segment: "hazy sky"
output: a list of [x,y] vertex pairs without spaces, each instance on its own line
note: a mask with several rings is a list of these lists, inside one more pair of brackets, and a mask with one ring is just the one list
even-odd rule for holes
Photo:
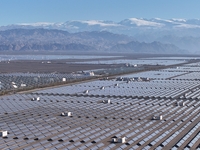
[[200,18],[200,0],[0,0],[0,26],[5,25],[19,23],[47,22],[64,22],[70,20],[110,20],[118,22],[124,19],[136,17],[137,18],[146,18],[148,19],[157,17],[158,18],[168,19],[175,18],[191,19],[196,18],[194,19]]

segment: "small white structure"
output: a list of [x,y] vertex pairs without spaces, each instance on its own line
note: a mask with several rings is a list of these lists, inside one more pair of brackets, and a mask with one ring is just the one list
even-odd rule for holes
[[13,85],[14,88],[18,88],[17,85]]
[[115,84],[115,86],[118,86],[118,84]]
[[68,112],[67,115],[68,116],[72,116],[72,112]]
[[151,119],[156,120],[162,120],[163,119],[162,115],[158,115],[160,116],[153,116],[153,118]]
[[88,94],[89,92],[89,90],[86,90],[84,93]]
[[16,88],[18,88],[15,82],[11,82],[13,87]]
[[102,85],[101,89],[105,89],[104,85],[103,87]]
[[185,102],[183,102],[179,105],[181,106],[185,106]]
[[112,143],[117,143],[118,141],[118,139],[116,138],[112,138]]
[[72,116],[72,112],[63,112],[62,111],[61,116]]
[[6,131],[0,131],[0,136],[3,137],[7,137],[8,132]]
[[94,76],[94,72],[90,71],[92,72],[86,72],[85,75],[90,76]]
[[177,106],[185,106],[185,102],[184,102],[180,101],[182,102],[177,102]]
[[118,143],[125,143],[126,141],[126,137],[120,138],[122,137],[118,138]]
[[117,138],[117,137],[113,138],[112,139],[112,143],[125,143],[126,141],[126,137],[120,138],[122,137]]
[[39,101],[40,99],[40,97],[36,97],[31,99],[33,100],[31,101]]
[[101,102],[106,103],[110,104],[111,102],[111,100],[109,98],[108,100],[104,100]]
[[26,84],[21,84],[21,87],[26,87]]
[[66,78],[62,78],[62,81],[65,82],[66,82]]
[[65,112],[63,112],[62,111],[61,116],[65,116]]
[[137,81],[143,81],[141,77],[138,77]]

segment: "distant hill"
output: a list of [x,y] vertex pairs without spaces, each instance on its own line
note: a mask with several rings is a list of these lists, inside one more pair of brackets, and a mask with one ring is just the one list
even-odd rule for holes
[[167,35],[162,37],[156,39],[156,40],[161,42],[164,43],[169,44],[173,44],[177,46],[182,49],[185,49],[190,50],[191,53],[200,53],[200,48],[199,50],[200,44],[200,37],[185,36],[183,37],[171,35]]
[[125,35],[120,34],[116,34],[105,31],[79,32],[75,33],[70,33],[66,31],[53,29],[52,30],[46,29],[13,29],[11,30],[0,31],[0,50],[18,51],[33,50],[63,50],[94,51],[127,52],[134,52],[141,53],[139,52],[156,53],[180,53],[184,52],[177,47],[171,44],[163,44],[159,42],[146,43],[142,42],[138,42],[132,37]]
[[176,45],[168,44],[163,44],[159,42],[155,42],[149,43],[133,41],[131,42],[130,42],[126,44],[118,44],[114,46],[109,50],[114,51],[121,51],[121,52],[123,51],[139,53],[151,53],[168,54],[173,54],[188,53],[184,50],[182,50],[175,46]]
[[58,30],[52,29],[54,30],[44,29],[13,29],[11,30],[0,31],[0,50],[104,50],[109,48],[119,43],[125,43],[129,42],[134,39],[133,38],[125,35],[114,34],[106,31],[98,32],[99,31],[87,32],[70,33],[66,31]]

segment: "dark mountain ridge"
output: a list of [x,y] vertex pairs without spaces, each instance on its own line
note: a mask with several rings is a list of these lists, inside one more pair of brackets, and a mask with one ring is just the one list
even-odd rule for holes
[[150,43],[138,42],[132,37],[125,35],[120,34],[116,34],[105,31],[97,31],[87,32],[89,31],[74,33],[70,33],[66,31],[54,29],[53,30],[47,29],[38,28],[36,29],[14,29],[10,30],[0,31],[0,50],[20,51],[31,50],[54,50],[52,51],[60,50],[64,50],[95,51],[108,51],[113,52],[111,51],[135,52],[168,53],[182,53],[182,51],[177,47],[173,45],[168,44],[164,44],[156,42]]
[[112,51],[126,51],[138,53],[154,53],[163,54],[161,53],[168,54],[177,54],[181,52],[184,53],[188,53],[184,50],[180,50],[177,46],[170,44],[163,44],[159,42],[153,41],[155,42],[149,43],[133,41],[131,42],[130,42],[126,44],[118,44],[112,47],[111,50]]

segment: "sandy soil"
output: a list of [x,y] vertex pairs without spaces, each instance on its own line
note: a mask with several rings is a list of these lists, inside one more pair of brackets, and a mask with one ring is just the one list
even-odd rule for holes
[[[71,64],[71,62],[86,61],[90,61],[94,60],[96,61],[116,59],[135,59],[142,58],[155,57],[159,57],[163,56],[164,57],[168,56],[172,57],[173,56],[178,56],[176,55],[170,55],[150,54],[145,54],[115,53],[105,53],[101,52],[97,53],[87,52],[85,53],[81,52],[46,52],[48,51],[39,52],[35,51],[37,52],[3,52],[0,54],[13,55],[45,55],[43,54],[50,55],[87,55],[110,56],[123,56],[121,57],[110,58],[90,59],[76,59],[56,60],[50,60],[51,63],[47,63],[47,60],[43,61],[43,60],[32,61],[34,60],[23,61],[17,60],[19,61],[4,62],[0,62],[0,73],[6,73],[21,72],[28,73],[26,72],[39,73],[50,73],[54,72],[63,73],[68,73],[85,70],[92,70],[97,69],[108,68],[119,67],[119,64],[118,66],[114,65],[92,64]],[[178,55],[181,56],[183,55]]]
[[96,65],[90,64],[92,65],[84,64],[68,64],[64,62],[63,63],[59,62],[53,62],[49,64],[47,63],[41,63],[41,61],[16,61],[8,63],[6,62],[0,62],[0,73],[6,73],[21,72],[25,73],[29,72],[36,73],[50,73],[54,72],[65,73],[69,73],[77,71],[88,70],[106,68],[110,68],[114,66],[110,65],[104,65],[98,64],[100,65]]

